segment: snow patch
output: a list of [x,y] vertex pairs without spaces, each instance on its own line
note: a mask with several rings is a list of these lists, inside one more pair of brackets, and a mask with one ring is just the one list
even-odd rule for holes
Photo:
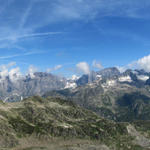
[[145,81],[149,79],[149,76],[141,75],[137,75],[137,78],[140,80]]
[[116,81],[114,80],[109,80],[105,83],[109,86],[114,86],[116,83]]
[[118,80],[120,81],[118,82],[132,82],[132,80],[130,76],[122,76],[121,77],[120,76]]
[[97,80],[102,80],[102,76],[100,75],[96,75]]
[[77,75],[72,75],[72,76],[71,80],[75,81],[79,79],[81,77],[75,76]]
[[77,87],[77,84],[73,82],[71,83],[72,82],[67,82],[65,88],[63,89],[72,88],[73,89]]
[[115,81],[117,80],[107,80],[106,83],[102,84],[102,87],[105,88],[111,87],[115,86],[117,82]]

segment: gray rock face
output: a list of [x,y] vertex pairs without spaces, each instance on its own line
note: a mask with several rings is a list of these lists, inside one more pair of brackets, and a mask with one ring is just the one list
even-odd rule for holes
[[5,101],[17,101],[30,96],[35,95],[42,95],[46,92],[48,91],[61,89],[65,87],[65,83],[66,83],[65,79],[61,78],[58,77],[51,74],[39,72],[35,73],[32,76],[28,75],[27,76],[16,79],[13,80],[8,77],[3,80],[0,81],[0,98]]
[[110,78],[111,78],[115,76],[119,76],[121,74],[119,70],[117,68],[113,67],[111,68],[107,68],[102,70],[96,73],[103,76],[101,77]]
[[121,74],[117,68],[113,67],[114,68],[107,68],[97,72],[92,71],[89,75],[84,75],[77,80],[76,82],[78,86],[84,85],[88,83],[90,83],[96,80],[97,80],[97,76],[100,76],[104,79],[108,79],[112,78],[117,77]]

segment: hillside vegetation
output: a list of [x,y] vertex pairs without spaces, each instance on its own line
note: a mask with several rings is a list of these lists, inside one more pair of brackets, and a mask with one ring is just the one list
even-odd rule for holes
[[[145,125],[141,126],[137,123],[132,124],[126,123],[117,123],[102,118],[90,111],[82,108],[78,106],[72,102],[56,98],[49,97],[45,98],[35,96],[16,103],[5,103],[1,102],[0,105],[0,144],[1,149],[5,148],[10,149],[22,149],[26,150],[39,149],[53,149],[76,150],[86,149],[93,150],[94,148],[97,150],[101,149],[104,150],[121,150],[125,150],[129,149],[134,150],[147,150],[150,145],[149,136],[145,134],[148,130],[144,130]],[[146,122],[146,126],[148,126],[150,122]],[[58,140],[60,144],[56,144]],[[140,139],[143,139],[142,143]],[[139,140],[136,139],[137,136]]]

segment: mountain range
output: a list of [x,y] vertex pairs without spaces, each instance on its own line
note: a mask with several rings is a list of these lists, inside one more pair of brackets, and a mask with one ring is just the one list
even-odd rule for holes
[[73,101],[83,107],[91,110],[95,112],[101,116],[111,120],[120,121],[146,120],[149,120],[150,116],[150,89],[149,82],[150,84],[149,74],[143,70],[127,70],[121,74],[117,68],[109,68],[98,72],[93,72],[89,75],[84,75],[76,81],[77,87],[75,88],[71,88],[60,90],[55,90],[47,92],[44,96],[50,96],[61,97]]
[[87,109],[91,110],[95,112],[99,115],[108,119],[119,121],[147,120],[149,120],[150,116],[150,73],[143,70],[133,70],[129,69],[121,73],[117,68],[113,67],[114,68],[107,68],[97,72],[92,71],[90,74],[84,75],[80,77],[74,76],[70,79],[68,79],[56,76],[49,73],[40,72],[36,72],[30,76],[30,74],[19,78],[15,77],[15,73],[11,79],[8,75],[5,79],[1,77],[0,84],[0,98],[5,102],[9,102],[20,101],[27,97],[36,95],[46,97],[48,96],[59,97],[72,101]]
[[111,87],[117,83],[125,84],[125,83],[133,87],[141,87],[145,88],[145,86],[150,84],[150,78],[149,80],[150,73],[146,72],[143,70],[126,70],[125,72],[121,73],[120,72],[117,68],[113,67],[114,68],[107,68],[97,72],[91,71],[91,73],[87,75],[84,75],[80,77],[78,77],[74,75],[72,79],[67,79],[63,77],[61,77],[44,72],[37,72],[23,76],[19,77],[15,74],[8,76],[4,77],[0,76],[0,99],[6,101],[17,101],[21,100],[30,96],[38,95],[41,96],[47,92],[54,90],[73,89],[83,86],[85,86],[88,84],[95,86],[95,83],[100,83],[101,86],[103,86],[103,89],[107,89],[107,87]]
[[2,100],[0,104],[0,148],[19,150],[33,150],[37,149],[50,150],[88,150],[150,150],[150,124],[149,120],[150,116],[150,73],[146,72],[143,70],[127,70],[121,73],[117,68],[113,67],[114,68],[107,68],[97,72],[92,71],[90,74],[81,76],[81,77],[74,76],[70,79],[68,79],[56,76],[49,73],[38,72],[24,76],[18,78],[15,74],[11,77],[1,78],[0,83],[0,96]]
[[1,77],[0,82],[0,99],[4,101],[19,101],[27,97],[35,95],[41,95],[45,93],[46,91],[57,90],[64,88],[66,84],[66,82],[64,78],[61,78],[51,74],[41,72],[37,72],[31,75],[30,74],[25,76],[19,77],[17,78],[14,73],[13,78],[9,76],[8,76],[4,78]]

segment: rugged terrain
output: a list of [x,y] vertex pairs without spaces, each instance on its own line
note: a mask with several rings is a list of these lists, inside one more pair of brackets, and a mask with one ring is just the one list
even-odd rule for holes
[[148,150],[150,146],[150,135],[149,122],[145,122],[145,124],[139,124],[139,122],[129,123],[117,123],[105,119],[100,117],[94,113],[88,110],[84,109],[69,101],[49,97],[45,98],[36,96],[23,100],[22,102],[10,103],[5,103],[1,102],[0,107],[0,145],[1,149],[26,150],[42,149],[47,150],[59,149],[66,150],[126,150],[128,149],[133,150]]
[[[150,149],[150,120],[149,122],[150,114],[150,74],[142,70],[127,70],[121,74],[117,68],[109,68],[96,72],[92,72],[88,75],[84,75],[80,78],[70,79],[61,78],[47,73],[34,73],[34,74],[19,78],[13,78],[13,80],[9,77],[0,80],[0,96],[2,100],[0,103],[0,143],[1,149],[26,150],[38,149],[51,150],[57,149],[60,150],[101,150],[146,150]],[[42,97],[37,96],[29,97],[35,95],[42,95]],[[12,103],[6,103],[8,102],[14,102]]]
[[57,76],[53,75],[49,73],[40,72],[36,72],[36,73],[25,75],[27,76],[21,76],[17,77],[16,74],[11,75],[13,76],[8,76],[4,78],[3,79],[0,75],[0,99],[4,101],[8,101],[10,102],[15,101],[19,101],[27,97],[37,95],[41,95],[45,93],[47,91],[62,89],[66,86],[66,82],[64,78],[61,78]]
[[[86,84],[83,84],[72,89],[71,88],[60,90],[51,91],[46,93],[44,96],[52,96],[65,98],[71,101],[73,101],[83,107],[91,110],[95,112],[101,116],[106,118],[109,119],[117,121],[124,121],[145,120],[149,120],[150,116],[150,97],[149,74],[142,70],[141,71],[135,70],[137,71],[127,70],[127,71],[123,73],[119,73],[115,68],[107,69],[101,71],[103,72],[98,72],[95,79],[91,81],[93,79],[88,79]],[[84,76],[80,78],[77,82],[84,83],[82,80],[85,79],[85,74]],[[92,77],[87,75],[86,77],[88,78]]]
[[146,72],[143,70],[127,70],[121,73],[117,68],[113,67],[114,68],[107,68],[97,72],[91,71],[91,74],[81,76],[80,78],[75,76],[71,79],[67,79],[58,77],[49,73],[38,72],[31,74],[25,76],[19,77],[14,74],[10,76],[0,79],[0,98],[5,102],[9,102],[20,101],[25,98],[36,95],[47,97],[47,96],[60,97],[74,102],[87,109],[91,110],[95,112],[99,115],[108,119],[119,121],[149,120],[150,116],[150,73]]

